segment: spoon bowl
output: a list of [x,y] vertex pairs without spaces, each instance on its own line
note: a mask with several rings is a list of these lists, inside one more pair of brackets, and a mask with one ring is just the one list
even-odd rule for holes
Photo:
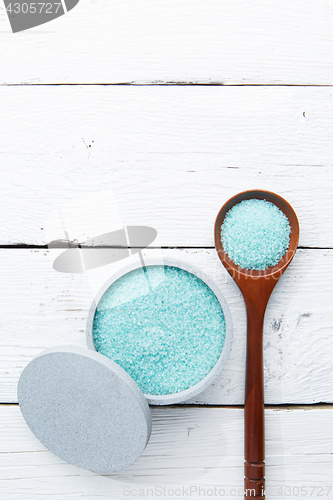
[[[245,447],[244,452],[245,464],[244,468],[245,476],[244,490],[246,499],[265,500],[265,462],[264,407],[263,340],[263,330],[265,310],[271,294],[277,282],[290,263],[295,254],[299,238],[299,226],[297,217],[293,209],[286,200],[272,192],[260,190],[252,190],[240,193],[228,200],[223,206],[217,216],[214,229],[216,250],[224,266],[240,288],[246,305],[247,317],[246,379],[245,386],[244,421],[245,422],[244,435]],[[277,264],[264,270],[251,270],[242,268],[234,263],[225,252],[221,240],[221,229],[225,216],[233,206],[244,200],[251,199],[265,200],[276,205],[288,218],[291,229],[289,246],[285,254]]]

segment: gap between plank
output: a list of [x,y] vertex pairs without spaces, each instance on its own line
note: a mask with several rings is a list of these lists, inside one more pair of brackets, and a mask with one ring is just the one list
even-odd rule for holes
[[[96,248],[102,249],[106,248],[115,249],[123,249],[125,248],[130,249],[132,248],[144,250],[145,249],[149,250],[160,249],[164,250],[173,249],[181,249],[212,250],[216,247],[212,246],[162,246],[158,247],[152,246],[146,247],[142,247],[134,246],[136,247],[116,246],[107,245],[87,246],[71,242],[73,248]],[[33,249],[48,250],[50,246],[46,245],[38,245],[19,243],[20,244],[4,245],[0,245],[0,249]],[[298,246],[297,249],[300,250],[333,250],[333,247],[318,247]],[[67,240],[63,242],[59,242],[57,246],[52,244],[52,249],[67,249],[69,248]]]
[[[333,403],[325,403],[321,403],[307,404],[269,404],[265,405],[265,409],[281,410],[300,410],[323,409],[333,409]],[[195,404],[187,403],[189,404],[181,403],[183,404],[167,405],[167,408],[200,408],[231,409],[244,409],[244,405],[225,405]],[[13,406],[19,406],[18,402],[16,403],[0,402],[0,407],[2,406],[6,407]],[[156,407],[154,405],[150,407]]]
[[39,86],[201,86],[205,87],[209,86],[214,87],[218,86],[231,87],[305,87],[328,88],[333,87],[333,84],[295,84],[251,83],[230,84],[222,82],[207,82],[207,83],[179,81],[161,82],[156,81],[148,82],[138,82],[132,81],[132,82],[104,83],[100,82],[88,83],[6,83],[0,84],[1,87],[7,87],[16,86],[20,87]]

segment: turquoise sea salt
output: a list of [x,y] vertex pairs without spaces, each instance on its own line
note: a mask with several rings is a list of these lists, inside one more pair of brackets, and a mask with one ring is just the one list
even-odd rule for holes
[[97,351],[112,359],[128,372],[145,394],[154,395],[164,395],[177,393],[189,388],[201,381],[213,368],[221,354],[225,339],[225,319],[220,303],[211,289],[195,275],[177,267],[153,265],[131,271],[118,279],[108,288],[97,305],[93,323],[93,339]]
[[221,240],[224,250],[235,264],[245,269],[254,270],[264,270],[277,264],[285,254],[289,246],[291,229],[288,219],[284,213],[274,204],[265,200],[251,199],[249,200],[244,200],[231,208],[227,213],[221,228]]

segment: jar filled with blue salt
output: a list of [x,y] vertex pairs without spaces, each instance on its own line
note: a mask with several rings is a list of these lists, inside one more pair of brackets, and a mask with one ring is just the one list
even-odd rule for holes
[[171,259],[165,259],[163,265],[151,261],[143,266],[133,265],[124,269],[114,276],[102,287],[90,309],[87,325],[87,337],[88,347],[110,358],[125,370],[137,384],[150,404],[163,405],[183,402],[197,395],[210,385],[221,371],[230,350],[231,336],[231,317],[226,303],[218,287],[206,276],[191,265]]

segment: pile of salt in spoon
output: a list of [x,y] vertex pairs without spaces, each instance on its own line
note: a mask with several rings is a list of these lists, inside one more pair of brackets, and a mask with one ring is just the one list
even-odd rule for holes
[[289,246],[291,229],[287,216],[274,204],[262,199],[251,199],[244,200],[232,207],[227,213],[221,228],[221,241],[224,249],[229,257],[234,263],[242,268],[250,270],[262,270],[277,265],[286,252]]

